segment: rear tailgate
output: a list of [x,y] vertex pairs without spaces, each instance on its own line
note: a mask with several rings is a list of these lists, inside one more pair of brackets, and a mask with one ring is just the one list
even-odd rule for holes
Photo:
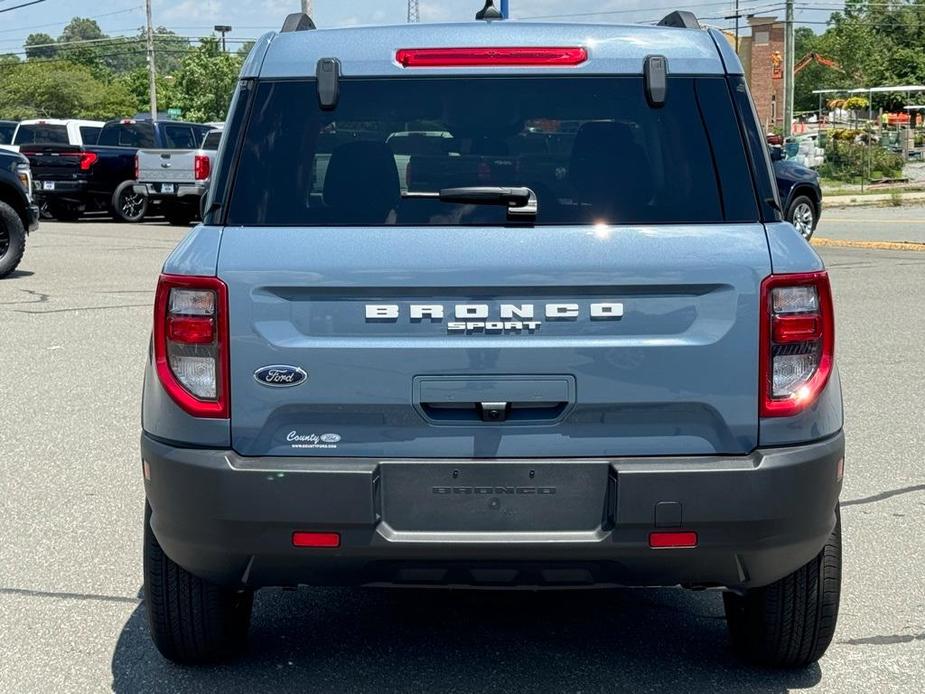
[[29,159],[34,179],[38,181],[66,181],[77,180],[86,174],[86,169],[81,170],[81,160],[86,151],[81,145],[23,145],[20,152]]
[[[756,448],[758,431],[758,286],[770,270],[766,237],[760,224],[687,226],[487,228],[225,228],[218,270],[230,293],[232,434],[234,449],[244,455],[506,458],[740,454]],[[254,377],[263,367],[280,365],[304,369],[308,378],[295,387],[269,387]],[[483,403],[507,403],[494,420]]]
[[195,155],[203,153],[197,150],[155,149],[138,150],[139,175],[138,180],[141,182],[190,183],[194,182],[194,167]]

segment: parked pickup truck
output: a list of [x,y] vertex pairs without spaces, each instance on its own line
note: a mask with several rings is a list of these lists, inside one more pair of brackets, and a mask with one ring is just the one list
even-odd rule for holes
[[146,214],[147,200],[132,189],[137,178],[135,167],[137,150],[143,148],[186,149],[196,147],[210,127],[199,124],[165,121],[124,119],[107,122],[103,127],[96,145],[25,145],[20,149],[29,159],[33,170],[35,195],[39,203],[45,205],[52,216],[63,221],[76,221],[87,210],[108,210],[116,220],[131,222],[141,221]]
[[[830,279],[820,257],[782,215],[770,159],[740,61],[722,32],[702,29],[690,13],[674,12],[656,26],[549,24],[501,21],[313,30],[302,14],[255,43],[235,92],[204,219],[168,257],[158,282],[143,392],[140,476],[144,479],[144,600],[155,645],[168,658],[193,664],[233,656],[245,647],[254,591],[267,586],[366,585],[572,588],[597,585],[664,586],[721,591],[732,645],[740,656],[763,665],[804,668],[823,656],[835,632],[841,584],[840,496],[846,460]],[[390,134],[416,129],[452,134],[452,149],[426,153],[403,190]],[[326,618],[308,628],[323,643]],[[651,656],[670,658],[680,641]]]
[[138,179],[133,189],[136,193],[142,195],[150,202],[156,203],[170,224],[182,226],[188,225],[200,215],[200,202],[208,187],[211,175],[213,160],[221,140],[221,130],[213,130],[206,134],[199,149],[183,150],[159,149],[138,150],[136,168]]
[[23,145],[43,144],[95,145],[104,122],[98,121],[71,119],[29,119],[17,124],[10,141],[10,145],[4,148],[14,151],[19,151]]

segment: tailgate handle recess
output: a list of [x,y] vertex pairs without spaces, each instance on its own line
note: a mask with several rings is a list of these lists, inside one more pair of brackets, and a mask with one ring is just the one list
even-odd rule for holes
[[436,377],[417,377],[414,390],[415,405],[425,418],[438,423],[459,424],[482,422],[491,423],[527,423],[550,422],[560,419],[574,402],[574,380],[570,377]]

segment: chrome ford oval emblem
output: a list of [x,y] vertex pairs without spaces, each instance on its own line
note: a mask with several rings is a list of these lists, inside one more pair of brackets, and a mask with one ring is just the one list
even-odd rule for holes
[[257,370],[254,374],[254,378],[261,384],[272,387],[291,387],[299,385],[308,378],[308,374],[302,369],[297,367],[285,365],[270,365]]
[[324,433],[320,438],[322,443],[333,444],[339,443],[342,437],[338,434],[334,433]]

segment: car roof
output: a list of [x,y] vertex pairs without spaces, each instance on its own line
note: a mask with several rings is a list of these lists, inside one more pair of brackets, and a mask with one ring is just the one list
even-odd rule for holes
[[22,125],[48,124],[51,125],[66,125],[72,123],[74,123],[80,126],[102,127],[104,123],[101,121],[97,121],[77,119],[65,119],[43,118],[39,118],[37,119],[29,119],[21,121]]
[[[652,55],[667,56],[670,73],[700,75],[733,73],[741,75],[741,67],[726,39],[719,32],[658,26],[634,25],[559,23],[555,24],[509,21],[351,27],[265,34],[256,44],[242,71],[243,77],[282,78],[313,76],[319,58],[339,58],[343,76],[379,76],[457,74],[642,74],[645,57]],[[396,50],[404,48],[485,47],[514,47],[519,46],[586,47],[589,60],[578,66],[559,67],[415,68],[403,68],[395,59]]]

